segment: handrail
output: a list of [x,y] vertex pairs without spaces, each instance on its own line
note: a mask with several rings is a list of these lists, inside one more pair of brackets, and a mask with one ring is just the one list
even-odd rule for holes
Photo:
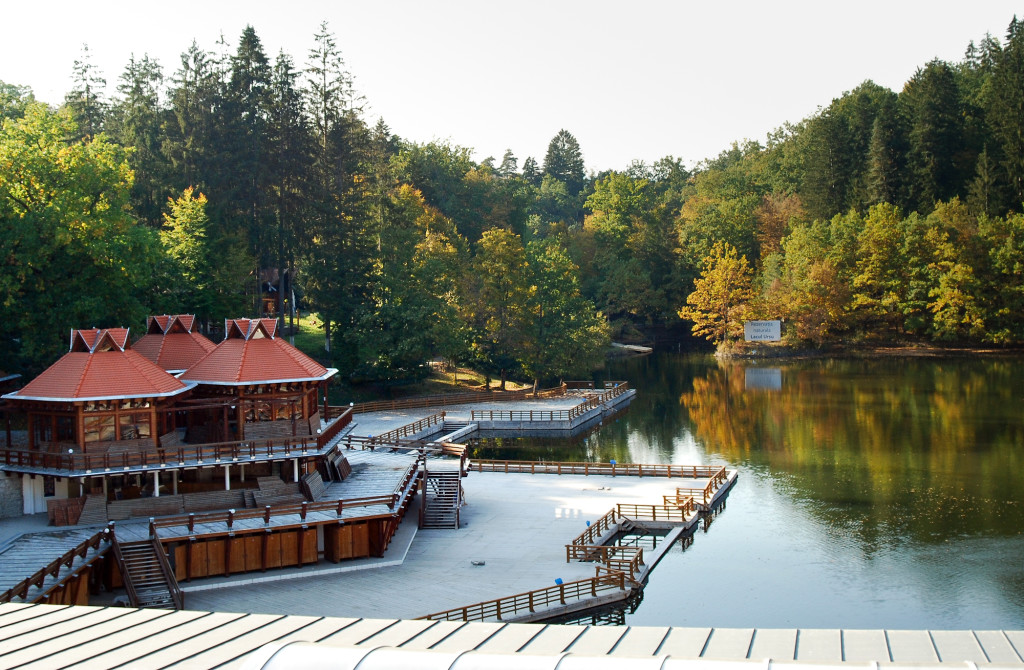
[[613,508],[596,522],[591,524],[578,536],[571,541],[571,544],[583,546],[588,545],[596,545],[602,536],[618,524],[618,519],[617,510]]
[[635,520],[687,522],[687,513],[682,507],[672,506],[645,504],[617,503],[616,508],[620,516]]
[[559,397],[565,394],[565,386],[546,389],[540,389],[534,394],[533,390],[510,391],[469,391],[445,394],[439,394],[387,401],[375,401],[360,403],[356,403],[351,406],[354,413],[364,413],[387,410],[432,407],[441,407],[474,403],[479,402],[498,402],[517,401],[529,398],[542,398]]
[[166,584],[171,595],[175,610],[180,610],[184,609],[184,596],[170,567],[169,561],[161,543],[154,534],[150,538],[151,547],[156,555],[157,562]]
[[[0,603],[11,602],[15,598],[21,598],[24,602],[28,597],[29,589],[34,586],[42,590],[47,575],[56,579],[62,566],[70,568],[76,556],[85,559],[90,549],[98,549],[102,541],[112,542],[114,537],[113,530],[113,523],[80,543],[76,546],[48,564],[29,577],[0,594]],[[49,586],[36,595],[31,602],[38,602],[45,598],[56,588],[66,581],[66,577]],[[98,554],[85,564],[90,564],[103,554]]]
[[396,495],[392,494],[357,498],[272,506],[268,505],[262,508],[250,508],[231,511],[219,511],[160,517],[153,519],[152,526],[157,529],[178,526],[188,526],[193,527],[198,524],[228,523],[229,519],[233,522],[242,520],[262,518],[267,524],[271,516],[299,515],[304,521],[306,515],[311,512],[337,512],[341,509],[379,505],[384,505],[391,508],[396,501]]
[[288,438],[274,438],[210,443],[115,452],[56,454],[26,450],[0,449],[3,464],[10,466],[73,471],[111,471],[120,468],[126,469],[163,466],[172,463],[180,465],[190,461],[214,464],[229,464],[262,458],[287,458],[319,452],[316,439],[312,436]]
[[566,548],[566,562],[577,560],[591,562],[598,561],[613,569],[620,570],[626,573],[631,581],[637,581],[636,576],[640,571],[640,567],[643,563],[643,548],[634,546],[600,545],[591,545],[569,544]]
[[595,577],[567,582],[553,586],[486,601],[426,615],[418,618],[426,620],[469,621],[484,621],[491,617],[502,620],[503,616],[514,615],[522,611],[535,612],[538,607],[544,607],[555,603],[566,605],[568,600],[579,600],[596,597],[600,593],[611,591],[621,591],[627,589],[625,572],[598,566]]
[[443,425],[446,413],[442,411],[421,419],[409,424],[404,425],[377,436],[371,436],[369,439],[369,445],[375,445],[383,443],[389,443],[421,432],[434,425]]
[[482,459],[474,459],[469,466],[470,470],[481,472],[495,472],[541,474],[570,474],[624,476],[649,476],[673,478],[690,478],[717,477],[723,468],[707,466],[597,462],[559,462]]
[[137,607],[139,603],[138,595],[130,578],[122,552],[115,536],[113,532],[114,522],[110,522],[111,536],[112,540],[111,545],[118,567],[121,570],[123,586],[125,587],[131,606]]
[[629,391],[629,386],[627,382],[616,382],[614,386],[596,394],[585,401],[568,409],[554,410],[471,410],[471,421],[494,421],[496,416],[498,421],[560,421],[571,420],[583,415],[611,400]]
[[703,506],[708,506],[713,498],[716,491],[728,481],[728,476],[725,467],[721,467],[714,472],[708,475],[709,481],[703,489],[689,488],[677,488],[675,496],[664,496],[664,500],[668,503],[670,499],[678,499],[691,498],[695,504],[698,498]]
[[317,436],[317,446],[318,450],[322,450],[340,433],[343,428],[351,423],[354,412],[352,407],[343,408],[343,411],[332,421],[326,416],[327,424],[322,432],[319,432]]

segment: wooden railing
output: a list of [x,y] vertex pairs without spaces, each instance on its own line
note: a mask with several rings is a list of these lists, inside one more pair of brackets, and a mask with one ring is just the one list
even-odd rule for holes
[[318,450],[323,450],[342,430],[345,427],[351,423],[354,412],[352,407],[342,408],[333,421],[329,420],[324,430],[317,435],[317,446]]
[[[684,508],[673,505],[669,506],[648,504],[635,504],[619,503],[616,507],[619,516],[634,520],[657,521],[684,522],[688,519],[687,512]],[[690,514],[695,512],[691,507]]]
[[[27,602],[29,590],[34,587],[41,590],[29,602],[42,602],[52,590],[60,586],[63,580],[56,581],[43,590],[47,578],[56,579],[60,572],[62,566],[70,568],[76,558],[85,559],[91,549],[99,549],[101,543],[105,542],[110,543],[113,538],[113,524],[107,527],[84,541],[29,577],[4,592],[0,594],[0,603],[11,602],[15,597]],[[97,554],[93,560],[101,555]]]
[[610,570],[601,566],[596,569],[596,577],[567,582],[549,587],[430,614],[418,618],[430,620],[465,621],[483,621],[493,618],[500,620],[507,616],[525,612],[534,613],[537,609],[556,604],[565,605],[570,601],[594,598],[601,594],[616,591],[622,591],[627,588],[626,575],[622,571]]
[[396,441],[416,434],[424,431],[432,426],[444,424],[445,412],[440,412],[418,420],[412,423],[404,425],[382,434],[369,437],[368,441],[369,445],[390,444]]
[[529,390],[515,391],[473,391],[425,396],[387,401],[376,401],[353,404],[352,408],[355,413],[364,413],[397,409],[440,407],[469,404],[483,402],[497,402],[518,401],[530,398],[548,398],[564,396],[566,390],[564,386],[538,390],[536,394]]
[[[237,521],[252,519],[262,519],[265,524],[270,524],[272,517],[297,516],[303,523],[310,512],[334,512],[338,519],[342,517],[343,510],[358,507],[381,505],[389,508],[389,515],[396,510],[401,500],[401,494],[396,494],[317,502],[304,502],[300,504],[268,505],[262,508],[253,508],[161,517],[150,520],[150,532],[154,533],[160,529],[185,526],[190,534],[194,533],[196,525],[207,525],[224,524],[224,532],[231,531]],[[378,513],[368,516],[380,516]]]
[[557,410],[471,410],[471,421],[569,421],[586,414],[610,400],[623,394],[629,390],[628,382],[616,382],[614,386],[610,387],[579,404],[567,409]]
[[663,500],[664,506],[677,508],[683,511],[684,515],[696,513],[697,509],[696,504],[692,496],[680,494],[683,489],[677,489],[676,495],[669,495],[663,496]]
[[681,478],[715,477],[721,468],[716,467],[663,464],[649,464],[598,462],[558,462],[476,459],[471,462],[470,469],[480,472],[495,472],[541,474],[553,474],[594,475]]
[[664,496],[665,503],[670,505],[669,501],[681,500],[689,497],[694,503],[698,503],[705,508],[709,506],[715,494],[728,480],[728,476],[725,467],[721,467],[714,472],[708,474],[709,480],[707,484],[703,489],[689,488],[677,488],[675,495]]
[[635,582],[643,564],[643,551],[641,547],[608,545],[591,545],[569,544],[566,548],[566,563],[574,560],[603,563],[608,568],[625,573],[629,580]]
[[589,525],[581,534],[571,541],[571,544],[583,546],[592,545],[596,545],[602,536],[616,526],[618,522],[617,510],[613,509],[595,522]]
[[149,467],[173,464],[182,465],[188,462],[216,464],[238,461],[290,457],[317,452],[317,442],[313,436],[290,438],[279,438],[212,443],[133,451],[96,453],[51,454],[32,451],[0,450],[0,458],[6,465],[30,468],[77,471],[100,471]]
[[150,538],[151,547],[155,554],[161,573],[170,593],[175,610],[180,610],[184,609],[184,596],[171,569],[166,553],[160,541],[154,534]]
[[[219,464],[290,457],[320,453],[351,420],[352,412],[344,412],[317,435],[312,435],[194,444],[183,444],[159,448],[153,447],[119,451],[58,453],[13,449],[0,449],[0,462],[9,466],[37,469],[94,472],[177,465],[193,462]],[[94,448],[102,448],[103,443],[96,443]]]

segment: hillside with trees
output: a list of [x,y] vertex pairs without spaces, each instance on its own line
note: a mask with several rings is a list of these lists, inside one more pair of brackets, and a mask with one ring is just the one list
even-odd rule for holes
[[210,330],[226,317],[255,316],[271,309],[287,322],[294,307],[317,314],[324,329],[324,359],[350,379],[394,383],[422,377],[432,357],[473,365],[491,375],[545,381],[588,371],[600,362],[610,337],[640,337],[651,329],[696,333],[716,342],[734,336],[743,318],[783,318],[786,340],[802,345],[891,340],[1016,344],[1024,337],[1024,33],[1015,17],[1002,40],[989,36],[967,47],[963,61],[924,63],[897,93],[867,81],[799,122],[785,124],[762,142],[746,140],[689,169],[675,157],[599,174],[587,173],[582,148],[568,129],[556,132],[544,157],[504,156],[475,162],[470,149],[445,142],[415,143],[404,140],[382,121],[369,124],[355,81],[327,24],[312,36],[307,54],[267,56],[255,30],[248,26],[234,46],[188,47],[170,70],[146,56],[130,60],[118,77],[115,97],[105,99],[106,82],[85,51],[72,67],[74,85],[59,109],[37,102],[28,86],[0,83],[0,302],[0,369],[34,373],[59,356],[73,327],[129,325],[139,331],[147,314],[191,312]]

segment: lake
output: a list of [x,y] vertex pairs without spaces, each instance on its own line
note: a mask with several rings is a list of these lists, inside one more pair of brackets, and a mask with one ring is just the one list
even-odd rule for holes
[[639,608],[625,616],[627,624],[733,627],[1024,629],[1024,360],[1017,358],[900,358],[877,360],[820,359],[778,362],[718,362],[712,356],[660,354],[611,362],[605,378],[628,380],[639,392],[629,409],[586,436],[573,440],[489,440],[477,448],[480,457],[728,465],[740,474],[721,511],[689,547],[674,547],[653,572]]

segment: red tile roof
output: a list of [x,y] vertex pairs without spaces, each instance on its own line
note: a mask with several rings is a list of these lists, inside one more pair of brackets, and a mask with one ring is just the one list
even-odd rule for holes
[[195,385],[183,383],[131,349],[128,338],[128,328],[102,329],[72,331],[70,351],[41,374],[18,391],[3,396],[4,398],[52,401],[72,401],[173,396],[190,389]]
[[180,315],[168,316],[150,316],[147,321],[147,334],[133,345],[134,350],[167,371],[176,373],[186,370],[216,347],[214,343],[200,333],[192,331],[195,318],[193,315]]
[[225,338],[215,349],[181,375],[182,381],[191,381],[203,384],[232,385],[324,380],[337,373],[336,369],[326,368],[276,336],[277,319],[235,319],[225,321]]

